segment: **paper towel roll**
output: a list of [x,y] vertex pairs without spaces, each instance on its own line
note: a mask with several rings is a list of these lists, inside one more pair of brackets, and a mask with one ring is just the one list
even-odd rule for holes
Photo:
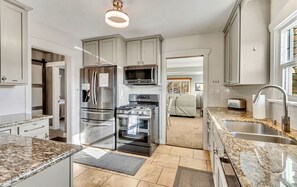
[[[260,95],[257,101],[255,102],[257,103],[253,103],[253,118],[259,119],[263,119],[266,118],[265,103],[265,95]],[[253,101],[254,101],[255,95],[253,95],[252,100]]]

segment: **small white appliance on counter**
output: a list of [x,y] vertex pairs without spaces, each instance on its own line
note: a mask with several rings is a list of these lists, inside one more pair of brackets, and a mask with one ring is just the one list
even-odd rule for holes
[[246,101],[245,99],[233,98],[229,98],[228,101],[228,109],[242,110],[246,110]]

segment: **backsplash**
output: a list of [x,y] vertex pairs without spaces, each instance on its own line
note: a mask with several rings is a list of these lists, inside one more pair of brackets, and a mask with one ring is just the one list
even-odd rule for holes
[[[284,114],[283,104],[281,103],[274,103],[266,101],[266,118],[269,118],[275,120],[280,124],[281,122],[281,116],[285,115]],[[290,118],[291,129],[292,128],[297,131],[297,106],[288,105],[288,114]]]
[[0,116],[7,115],[15,114],[20,113],[25,113],[26,111],[26,96],[25,91],[26,87],[24,86],[19,86],[7,87],[1,86],[0,91]]

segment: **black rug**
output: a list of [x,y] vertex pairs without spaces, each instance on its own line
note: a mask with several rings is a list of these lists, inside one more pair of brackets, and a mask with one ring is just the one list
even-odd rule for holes
[[213,175],[212,172],[203,171],[189,168],[182,167],[178,167],[178,168],[174,183],[174,187],[214,187]]
[[110,152],[97,159],[90,155],[82,151],[78,153],[77,153],[73,156],[73,160],[74,162],[87,165],[100,168],[118,172],[123,173],[134,176],[147,159],[142,158],[125,155],[124,154],[114,153]]

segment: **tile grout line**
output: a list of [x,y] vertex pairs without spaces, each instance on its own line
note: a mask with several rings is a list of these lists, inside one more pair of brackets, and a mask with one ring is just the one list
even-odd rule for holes
[[88,167],[87,169],[78,175],[79,176],[73,177],[73,181],[84,173],[90,169]]
[[156,184],[158,184],[160,178],[163,171],[165,167],[163,165],[162,168],[163,166],[162,170],[159,175],[157,180]]
[[103,184],[98,186],[102,186],[115,174],[109,173],[111,174],[110,177],[109,177],[102,183]]

